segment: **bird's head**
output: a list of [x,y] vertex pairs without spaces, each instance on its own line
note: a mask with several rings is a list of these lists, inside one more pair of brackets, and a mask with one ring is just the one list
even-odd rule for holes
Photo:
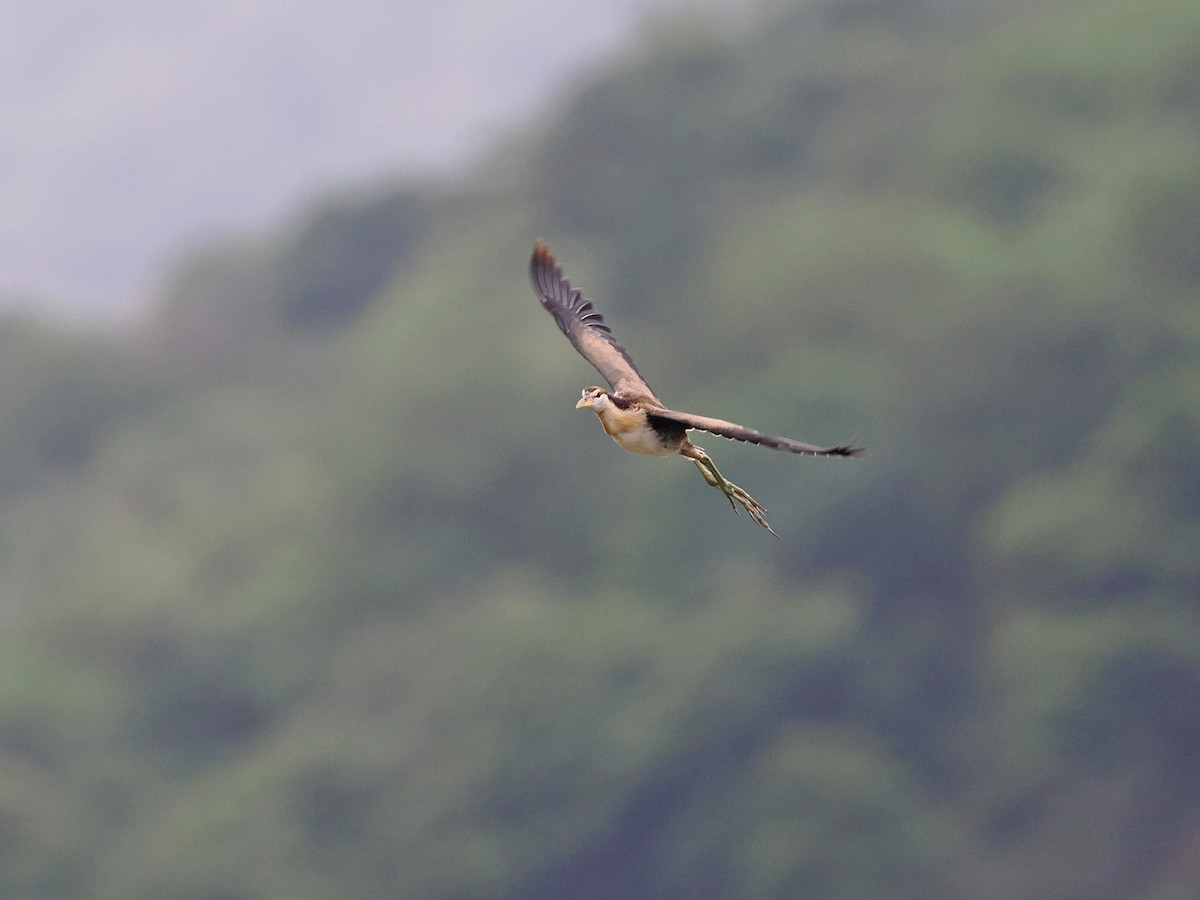
[[607,407],[609,400],[608,392],[602,388],[597,386],[586,387],[582,392],[581,399],[577,402],[576,407],[578,409],[587,407],[598,413]]

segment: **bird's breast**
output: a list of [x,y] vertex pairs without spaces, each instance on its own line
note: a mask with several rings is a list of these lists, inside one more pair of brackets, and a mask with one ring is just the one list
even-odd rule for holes
[[677,453],[679,441],[665,441],[663,435],[652,427],[644,411],[636,410],[624,410],[611,408],[597,414],[605,431],[625,450],[643,455],[666,456]]

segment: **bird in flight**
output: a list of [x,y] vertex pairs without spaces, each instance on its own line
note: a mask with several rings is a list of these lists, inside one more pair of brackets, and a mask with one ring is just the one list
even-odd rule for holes
[[827,448],[767,434],[728,421],[669,409],[660,401],[588,299],[565,278],[549,247],[539,239],[534,245],[530,265],[531,282],[544,308],[550,313],[577,351],[600,372],[612,389],[595,386],[584,388],[576,408],[590,408],[598,417],[605,431],[622,447],[630,452],[653,456],[679,455],[691,460],[709,485],[722,491],[736,513],[740,503],[754,521],[778,537],[765,518],[765,509],[742,488],[723,477],[708,454],[688,438],[688,430],[699,430],[736,440],[807,455],[851,457],[861,454],[862,448],[844,445]]

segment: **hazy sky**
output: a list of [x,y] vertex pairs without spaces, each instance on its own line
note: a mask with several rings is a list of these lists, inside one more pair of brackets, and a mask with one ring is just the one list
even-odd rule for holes
[[115,0],[81,4],[72,0],[0,4],[0,297],[60,310],[118,311],[136,307],[151,293],[165,266],[198,239],[268,226],[322,188],[414,171],[451,169],[478,154],[577,75],[635,38],[649,11],[703,0],[446,0],[437,4],[412,0],[213,0],[201,4],[170,0]]

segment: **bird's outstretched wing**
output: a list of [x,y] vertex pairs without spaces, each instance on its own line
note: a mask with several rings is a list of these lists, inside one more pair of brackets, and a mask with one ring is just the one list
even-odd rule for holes
[[696,429],[731,439],[765,446],[798,454],[851,457],[863,453],[862,448],[846,445],[822,447],[779,436],[765,434],[753,429],[727,421],[663,408],[650,411],[650,419],[664,419],[685,425],[688,429]]
[[530,263],[531,282],[544,308],[553,315],[559,327],[579,353],[598,370],[616,392],[626,395],[648,398],[657,404],[661,404],[626,352],[611,335],[611,331],[589,300],[565,278],[548,246],[539,239],[534,246]]

